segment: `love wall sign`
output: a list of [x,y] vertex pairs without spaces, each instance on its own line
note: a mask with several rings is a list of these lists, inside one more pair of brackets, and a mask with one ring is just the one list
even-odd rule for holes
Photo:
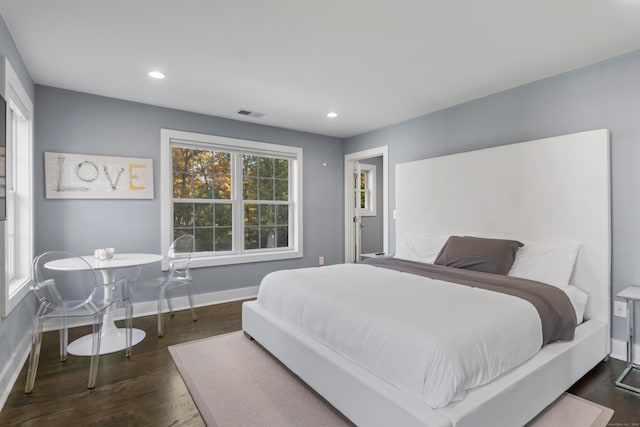
[[153,199],[153,159],[103,156],[62,153],[45,152],[45,176],[46,198],[51,199]]

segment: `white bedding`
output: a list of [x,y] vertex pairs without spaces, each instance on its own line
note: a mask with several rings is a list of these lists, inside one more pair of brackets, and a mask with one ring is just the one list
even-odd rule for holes
[[361,264],[344,264],[324,267],[280,271],[269,274],[262,280],[257,301],[265,310],[288,322],[377,376],[433,408],[445,407],[449,402],[462,399],[466,390],[486,383],[533,356],[541,348],[542,336],[539,315],[531,304],[516,297]]

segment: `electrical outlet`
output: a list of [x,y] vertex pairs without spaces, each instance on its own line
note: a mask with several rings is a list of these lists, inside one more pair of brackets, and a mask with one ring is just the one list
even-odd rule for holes
[[614,316],[625,318],[627,317],[627,303],[622,301],[615,301],[614,304]]
[[325,260],[324,256],[320,256],[319,259],[319,265],[321,266],[325,264]]

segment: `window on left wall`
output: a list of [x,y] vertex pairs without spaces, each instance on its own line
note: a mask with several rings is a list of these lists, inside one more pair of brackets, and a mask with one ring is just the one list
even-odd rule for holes
[[2,65],[5,77],[4,96],[7,104],[6,113],[6,160],[5,175],[6,221],[0,223],[0,232],[3,236],[0,240],[3,254],[0,281],[1,294],[0,309],[2,317],[7,316],[30,291],[30,267],[33,256],[33,195],[32,180],[33,146],[33,103],[7,59],[3,58]]

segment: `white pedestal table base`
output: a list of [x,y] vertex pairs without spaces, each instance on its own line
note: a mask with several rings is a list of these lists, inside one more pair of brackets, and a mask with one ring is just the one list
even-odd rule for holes
[[[124,350],[126,347],[126,329],[122,328],[116,328],[108,334],[103,334],[101,337],[100,350],[99,354],[106,354]],[[93,335],[89,334],[78,339],[69,344],[67,353],[78,356],[92,356]],[[144,339],[146,335],[145,331],[133,328],[132,331],[132,346],[136,345]]]

